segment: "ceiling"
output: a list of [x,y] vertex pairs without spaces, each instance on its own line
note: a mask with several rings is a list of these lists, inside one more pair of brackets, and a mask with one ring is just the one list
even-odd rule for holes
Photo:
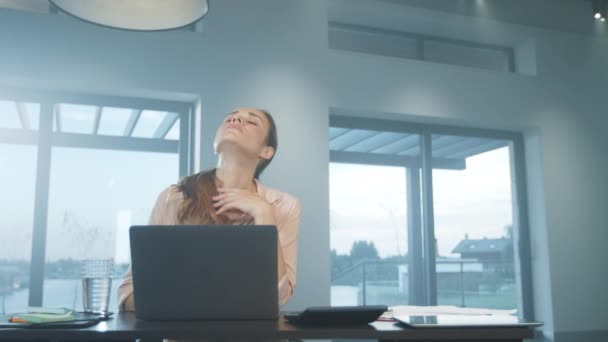
[[377,0],[379,1],[463,15],[490,19],[515,24],[535,27],[545,29],[579,34],[605,36],[608,30],[608,21],[602,22],[593,18],[590,0]]
[[[608,35],[608,21],[603,23],[593,18],[590,0],[376,0],[384,2],[404,5],[432,10],[490,19],[510,23],[546,29],[588,35]],[[0,8],[10,8],[29,11],[44,12],[49,13],[49,0],[0,0]]]

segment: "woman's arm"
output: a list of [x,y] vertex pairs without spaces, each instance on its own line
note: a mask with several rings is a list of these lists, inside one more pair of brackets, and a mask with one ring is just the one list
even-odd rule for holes
[[[301,205],[297,199],[290,197],[288,203],[286,214],[282,217],[278,223],[279,233],[279,259],[281,263],[279,265],[279,305],[282,306],[286,304],[293,295],[296,284],[297,254],[299,230],[301,215]],[[280,266],[285,266],[282,272]]]
[[[255,225],[271,225],[276,226],[279,228],[275,218],[273,207],[269,207],[269,210],[258,215],[254,217],[255,221]],[[278,279],[283,279],[286,274],[286,268],[283,253],[283,249],[280,238],[277,239],[278,247],[277,245],[278,251]]]

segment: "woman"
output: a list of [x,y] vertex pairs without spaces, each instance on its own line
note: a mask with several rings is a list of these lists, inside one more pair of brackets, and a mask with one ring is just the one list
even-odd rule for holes
[[[292,295],[296,284],[296,271],[297,243],[300,219],[300,203],[295,197],[260,184],[257,179],[273,158],[278,147],[276,126],[271,115],[265,111],[253,108],[238,108],[227,116],[217,131],[214,143],[214,150],[218,157],[217,168],[183,178],[177,185],[173,185],[161,192],[151,214],[150,225],[205,224],[237,224],[274,225],[278,227],[278,283],[279,303],[282,307]],[[134,297],[130,267],[118,290],[119,311],[134,311]]]

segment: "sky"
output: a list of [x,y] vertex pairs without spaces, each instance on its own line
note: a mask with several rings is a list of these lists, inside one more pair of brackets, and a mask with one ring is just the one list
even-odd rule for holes
[[[341,254],[348,254],[353,242],[357,240],[365,240],[374,242],[381,257],[407,254],[407,228],[406,173],[404,168],[343,164],[330,164],[330,225],[331,247]],[[448,257],[459,256],[452,253],[453,248],[468,234],[469,238],[498,238],[504,236],[505,227],[512,224],[511,186],[509,153],[508,146],[468,158],[466,170],[433,170],[435,225],[435,234],[440,255]]]

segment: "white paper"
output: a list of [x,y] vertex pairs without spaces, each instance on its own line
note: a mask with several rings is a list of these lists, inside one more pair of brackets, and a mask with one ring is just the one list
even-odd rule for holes
[[472,308],[464,308],[453,306],[419,306],[399,305],[395,306],[389,307],[389,311],[385,312],[382,317],[387,318],[391,318],[395,316],[413,316],[446,315],[511,315],[517,313],[517,310],[502,310],[494,309]]

